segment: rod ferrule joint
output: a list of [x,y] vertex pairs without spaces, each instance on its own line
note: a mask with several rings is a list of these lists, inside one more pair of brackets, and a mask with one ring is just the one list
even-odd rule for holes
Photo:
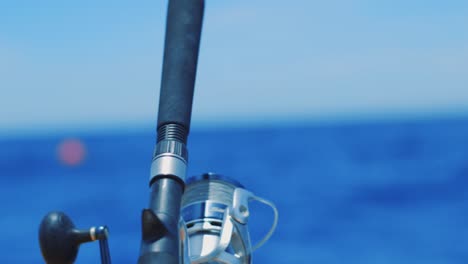
[[183,183],[185,180],[188,157],[188,153],[185,142],[186,142],[188,132],[184,127],[178,124],[166,124],[158,129],[158,137],[156,146],[151,166],[150,177],[150,184],[155,177],[167,176],[178,177]]

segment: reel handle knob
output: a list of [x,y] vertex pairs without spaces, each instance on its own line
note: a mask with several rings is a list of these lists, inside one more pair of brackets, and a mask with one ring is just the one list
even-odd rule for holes
[[75,260],[78,253],[78,250],[81,243],[89,242],[94,240],[91,236],[90,230],[78,230],[68,216],[62,212],[55,211],[47,214],[43,219],[40,225],[39,232],[39,241],[42,254],[47,264],[72,264]]

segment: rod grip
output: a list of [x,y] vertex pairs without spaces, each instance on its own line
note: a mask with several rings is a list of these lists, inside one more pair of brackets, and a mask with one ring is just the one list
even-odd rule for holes
[[158,128],[166,124],[176,123],[182,125],[189,131],[196,73],[204,9],[204,0],[169,0],[166,28],[165,44],[161,85],[158,119]]

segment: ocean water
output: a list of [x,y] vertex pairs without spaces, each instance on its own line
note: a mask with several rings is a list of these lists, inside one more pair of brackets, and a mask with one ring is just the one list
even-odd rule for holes
[[[258,195],[274,201],[280,212],[279,225],[273,237],[253,255],[254,263],[384,264],[388,263],[413,264],[417,263],[434,264],[468,263],[468,118],[426,121],[407,121],[334,124],[304,124],[281,126],[208,129],[194,129],[189,138],[190,165],[189,174],[196,175],[206,172],[216,172],[234,178]],[[79,228],[107,224],[112,234],[109,242],[113,263],[136,263],[139,251],[141,210],[147,206],[149,168],[155,139],[153,129],[142,128],[129,131],[113,131],[94,133],[69,133],[23,137],[0,138],[0,177],[1,231],[0,247],[3,263],[43,263],[38,244],[38,226],[43,216],[50,210],[64,210]],[[86,147],[86,159],[78,166],[67,166],[59,162],[57,155],[57,145],[68,137],[78,138]],[[257,241],[267,232],[273,216],[269,209],[258,204],[252,204],[250,227],[252,240]],[[98,243],[81,246],[76,263],[100,263]]]

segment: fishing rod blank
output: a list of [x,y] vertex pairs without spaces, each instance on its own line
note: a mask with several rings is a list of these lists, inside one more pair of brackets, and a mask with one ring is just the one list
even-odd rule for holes
[[170,0],[168,6],[164,54],[157,131],[157,142],[151,167],[150,182],[151,190],[149,208],[142,211],[142,239],[138,264],[164,263],[169,264],[178,264],[181,258],[179,233],[180,205],[185,183],[186,172],[188,157],[186,145],[189,132],[193,97],[204,9],[204,0]]

